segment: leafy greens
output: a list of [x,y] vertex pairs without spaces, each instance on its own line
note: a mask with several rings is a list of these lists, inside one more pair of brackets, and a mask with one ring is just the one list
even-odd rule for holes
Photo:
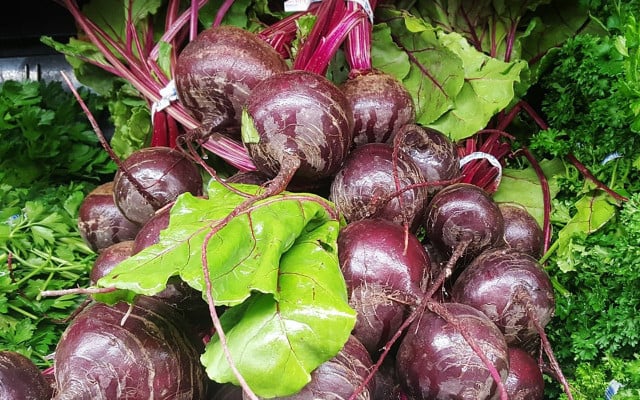
[[[257,395],[269,397],[290,395],[300,390],[310,379],[310,372],[323,362],[334,356],[344,345],[355,323],[355,313],[348,305],[346,287],[337,259],[337,236],[341,225],[330,203],[316,195],[287,193],[263,200],[223,224],[224,219],[246,198],[212,180],[208,187],[207,198],[198,198],[187,193],[180,196],[171,210],[169,227],[161,232],[159,243],[148,247],[117,265],[111,272],[96,283],[100,286],[123,289],[115,292],[96,295],[96,299],[110,303],[124,298],[130,301],[138,294],[153,295],[163,290],[170,276],[178,276],[205,296],[211,284],[211,295],[217,305],[229,307],[220,317],[229,350],[239,371]],[[219,382],[237,382],[225,356],[218,336],[214,335],[201,359],[210,377]],[[240,185],[236,188],[251,194],[260,188],[252,185]],[[288,379],[279,379],[285,372]]]

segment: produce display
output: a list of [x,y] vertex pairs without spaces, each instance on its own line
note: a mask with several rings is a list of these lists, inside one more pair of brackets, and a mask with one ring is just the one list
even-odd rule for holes
[[0,85],[0,391],[7,399],[374,399],[640,399],[640,317],[640,25],[640,1],[378,1],[122,0],[59,1],[76,22],[77,34],[64,43],[43,35],[41,41],[65,56],[80,86],[62,72],[58,82],[4,81]]

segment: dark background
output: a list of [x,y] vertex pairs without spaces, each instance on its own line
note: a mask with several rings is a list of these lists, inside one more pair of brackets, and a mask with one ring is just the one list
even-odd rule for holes
[[72,16],[64,7],[52,0],[12,0],[3,3],[4,13],[0,27],[0,57],[18,57],[53,54],[56,52],[47,46],[43,45],[39,40],[42,35],[50,36],[59,41],[65,42],[71,36],[75,35],[76,31],[75,24]]

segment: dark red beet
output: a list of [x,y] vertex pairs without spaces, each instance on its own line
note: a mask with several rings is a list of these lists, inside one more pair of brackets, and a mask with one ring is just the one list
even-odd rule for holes
[[[369,354],[362,344],[355,338],[351,336],[337,355],[317,367],[311,374],[311,381],[296,394],[284,397],[277,397],[274,399],[283,400],[337,399],[349,399],[359,387],[367,376],[372,364]],[[370,400],[375,390],[375,381],[373,380],[363,391],[356,396],[354,400]]]
[[348,289],[365,284],[378,284],[384,286],[396,294],[404,296],[408,299],[419,299],[422,295],[421,283],[430,270],[430,260],[428,254],[415,235],[405,232],[402,226],[380,219],[364,219],[349,224],[341,230],[337,240],[339,261]]
[[555,310],[555,300],[553,287],[548,275],[533,257],[512,249],[491,249],[484,252],[474,259],[458,277],[453,285],[451,292],[452,300],[469,305],[485,313],[503,332],[508,343],[515,346],[525,346],[538,339],[539,332],[526,307],[531,306],[539,325],[543,328],[551,319]]
[[514,203],[499,203],[498,205],[503,216],[504,222],[504,241],[507,246],[528,254],[537,259],[541,257],[543,248],[544,238],[542,229],[534,217],[523,207]]
[[414,320],[407,330],[405,337],[401,340],[396,357],[396,364],[399,380],[413,400],[437,399],[461,399],[478,400],[495,398],[497,386],[487,367],[460,332],[458,326],[466,330],[498,372],[503,382],[507,378],[509,365],[507,344],[500,330],[483,313],[472,307],[457,303],[446,303],[441,304],[451,316],[458,321],[457,327],[433,312],[428,311]]
[[129,240],[114,244],[104,249],[100,253],[94,261],[90,274],[90,281],[93,285],[101,278],[110,272],[115,266],[129,257],[133,254],[134,240]]
[[332,176],[337,172],[350,149],[353,136],[353,115],[349,104],[342,91],[324,76],[301,70],[293,70],[270,76],[258,84],[252,91],[245,108],[246,122],[243,118],[242,131],[242,138],[253,161],[259,171],[272,178],[280,173],[285,160],[296,159],[301,163],[295,172],[296,180],[311,182]]
[[127,219],[121,211],[116,205],[113,193],[114,182],[107,182],[97,187],[88,194],[83,201],[79,209],[78,216],[78,227],[82,238],[92,250],[99,251],[116,243],[134,239],[140,228],[140,225]]
[[0,399],[5,400],[50,400],[53,393],[53,389],[50,385],[34,362],[20,353],[5,350],[0,352]]
[[358,286],[352,289],[349,299],[349,304],[357,312],[357,319],[352,334],[366,347],[373,359],[377,359],[381,349],[392,337],[402,324],[407,313],[408,307],[404,294],[394,293],[385,286],[373,283]]
[[[434,129],[414,124],[407,124],[400,128],[394,136],[394,145],[397,146],[410,156],[420,169],[424,178],[429,182],[449,180],[460,177],[461,173],[460,166],[460,159],[456,145],[446,136],[442,133]],[[436,186],[431,188],[429,192],[434,193],[443,186]]]
[[[203,182],[198,166],[185,156],[181,151],[165,147],[147,147],[136,151],[122,162],[122,166],[117,172],[114,179],[114,197],[116,204],[126,218],[141,225],[145,224],[154,214],[156,210],[175,200],[178,195],[188,192],[194,195],[201,195],[203,187]],[[140,187],[132,183],[122,169],[125,168]]]
[[344,82],[341,86],[352,107],[354,118],[354,141],[356,145],[377,142],[387,142],[395,131],[404,125],[415,121],[415,108],[412,97],[400,81],[388,74],[380,72],[372,72],[365,74],[360,74]]
[[490,196],[482,189],[475,185],[463,183],[456,183],[443,188],[434,195],[427,208],[425,227],[427,237],[436,248],[443,253],[450,254],[464,242],[468,242],[463,253],[468,257],[473,257],[485,249],[495,244],[502,237],[504,229],[503,218],[498,206]]
[[509,396],[509,400],[542,400],[544,397],[544,387],[545,385],[543,375],[535,359],[526,351],[522,349],[514,347],[509,347],[509,362],[510,360],[509,372],[505,384],[506,389]]
[[145,248],[154,244],[158,243],[160,234],[161,231],[168,227],[170,215],[171,206],[175,203],[171,202],[155,212],[154,214],[140,229],[134,240],[133,250],[133,254],[136,254]]
[[286,71],[288,67],[283,58],[268,44],[246,29],[226,25],[205,29],[180,52],[175,68],[174,77],[180,101],[205,128],[205,133],[212,129],[225,126],[239,126],[243,107],[252,89],[262,80],[273,74]]
[[199,360],[202,349],[202,341],[190,332],[189,326],[175,310],[159,300],[142,296],[131,309],[127,303],[119,303],[112,307],[102,303],[95,302],[88,306],[74,318],[63,334],[56,349],[54,361],[57,390],[54,400],[97,399],[205,399],[208,378]]
[[[369,143],[357,147],[350,153],[341,169],[336,175],[331,185],[330,192],[330,198],[348,222],[352,222],[371,217],[379,217],[399,224],[408,223],[411,230],[415,230],[421,219],[427,201],[428,189],[424,187],[417,187],[398,195],[398,190],[411,185],[422,183],[424,180],[418,168],[408,155],[401,151],[397,152],[397,163],[394,164],[394,150],[391,145],[382,143]],[[394,172],[396,172],[400,187],[396,188]]]

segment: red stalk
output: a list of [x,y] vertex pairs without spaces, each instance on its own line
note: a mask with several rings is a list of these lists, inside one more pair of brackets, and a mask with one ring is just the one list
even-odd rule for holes
[[[129,13],[128,20],[129,27],[126,32],[125,44],[117,41],[85,16],[81,11],[75,0],[59,0],[64,7],[71,13],[80,28],[103,55],[106,60],[106,64],[88,60],[88,61],[125,80],[135,87],[151,105],[161,100],[160,90],[165,87],[169,79],[160,69],[156,63],[159,52],[159,42],[152,46],[150,36],[146,36],[146,43],[141,42],[137,31],[131,22],[133,17]],[[245,171],[256,169],[243,146],[239,143],[221,135],[211,135],[205,147],[238,168]],[[172,44],[173,52],[177,51],[178,44],[176,38],[184,26],[191,21],[191,29],[194,25],[193,13],[205,4],[207,0],[201,0],[193,3],[189,10],[177,18],[167,15],[167,21],[174,21],[173,25],[167,27],[161,39]],[[164,111],[172,118],[186,129],[191,130],[198,128],[200,124],[177,102],[172,102]],[[171,1],[169,14],[176,14],[178,1]],[[146,49],[150,49],[148,56],[144,56]]]
[[[345,42],[345,53],[347,62],[350,67],[350,78],[360,74],[367,73],[372,70],[371,49],[372,21],[368,18],[365,18],[358,23],[349,33]],[[347,1],[347,10],[351,11],[358,10],[363,10],[362,6],[354,1]],[[372,10],[376,8],[377,0],[373,0],[369,2]]]

